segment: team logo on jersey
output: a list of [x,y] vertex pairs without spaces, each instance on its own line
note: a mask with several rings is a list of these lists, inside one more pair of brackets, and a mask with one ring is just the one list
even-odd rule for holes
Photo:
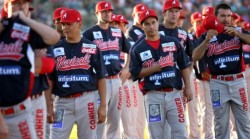
[[159,34],[165,36],[165,32],[163,31],[159,31]]
[[148,59],[152,58],[152,55],[150,50],[146,50],[148,51],[141,52],[140,55],[142,61],[148,60]]
[[96,31],[98,32],[93,32],[94,38],[97,39],[102,39],[103,37],[101,31]]
[[122,33],[120,29],[112,28],[111,27],[112,36],[115,37],[122,37]]
[[143,34],[140,30],[136,29],[135,28],[134,33],[138,36],[139,35],[143,35]]
[[21,67],[19,66],[0,66],[0,75],[21,75]]
[[18,39],[20,39],[24,41],[29,41],[30,33],[29,35],[30,31],[30,27],[17,23],[14,23],[11,33],[11,38]]
[[209,56],[221,54],[226,52],[227,51],[236,50],[234,49],[239,49],[240,47],[240,41],[238,37],[233,37],[235,38],[230,40],[226,40],[222,43],[220,45],[218,41],[217,41],[213,43],[210,43],[208,46],[208,51],[207,55],[209,58]]
[[169,55],[168,55],[164,57],[161,56],[158,62],[161,66],[161,67],[172,66],[170,67],[174,66],[174,59],[172,51],[171,53],[170,51]]
[[79,57],[79,58],[75,56],[71,59],[66,59],[66,56],[60,56],[56,58],[56,69],[60,71],[65,71],[75,69],[83,69],[87,70],[91,67],[89,63],[90,63],[90,59],[91,55],[87,54],[83,57]]
[[159,104],[149,104],[148,108],[149,110],[148,109],[149,113],[149,117],[147,118],[149,118],[149,122],[160,122],[162,120],[161,115],[161,105]]
[[172,52],[177,51],[177,50],[176,46],[174,42],[168,42],[170,43],[166,43],[162,44],[163,53],[164,52]]
[[105,51],[114,50],[119,51],[119,40],[120,39],[116,38],[112,41],[109,39],[108,41],[104,42],[103,39],[94,40],[93,42],[97,45],[100,50],[101,51]]
[[55,57],[57,57],[63,55],[65,55],[65,52],[63,47],[58,47],[60,48],[56,48],[53,50]]
[[23,41],[19,39],[19,41],[18,39],[15,43],[5,44],[4,42],[0,42],[0,60],[11,60],[18,61],[25,56],[24,55],[24,54],[21,53],[22,49]]
[[213,42],[217,41],[217,37],[215,36],[214,35],[210,41],[209,40],[210,43]]
[[222,68],[226,68],[227,66],[226,67],[225,63],[236,62],[240,61],[240,59],[239,55],[233,55],[231,56],[221,57],[214,60],[214,64],[216,65],[220,65],[221,70]]
[[178,38],[180,38],[184,40],[185,42],[187,39],[187,35],[186,31],[178,29]]
[[96,45],[94,44],[87,44],[83,43],[82,45],[81,52],[83,53],[96,54]]
[[110,60],[119,60],[120,59],[118,55],[119,54],[111,54],[107,55],[103,55],[103,57],[105,61],[105,65],[110,65],[111,64]]

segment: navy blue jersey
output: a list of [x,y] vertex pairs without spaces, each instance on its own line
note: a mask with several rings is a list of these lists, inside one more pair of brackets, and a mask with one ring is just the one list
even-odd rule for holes
[[133,25],[129,27],[126,32],[126,37],[130,39],[134,42],[136,42],[140,37],[141,39],[141,37],[144,33],[144,32],[140,27]]
[[190,35],[188,35],[188,33],[184,30],[178,27],[174,28],[175,29],[171,29],[165,28],[161,23],[159,26],[159,33],[165,36],[170,36],[175,38],[178,39],[187,55],[188,55],[191,61],[192,56],[192,52],[194,48],[194,45],[191,39],[190,40]]
[[[245,64],[250,64],[250,51],[243,51],[244,56],[244,60]],[[250,45],[245,45],[247,44],[243,45],[243,47],[249,47],[250,47]],[[248,48],[248,49],[249,49],[250,48]]]
[[[244,64],[243,56],[242,47],[243,42],[236,36],[233,36],[226,34],[223,33],[213,37],[210,41],[208,45],[208,48],[204,54],[205,60],[212,75],[220,75],[235,74],[239,73],[243,71],[242,64]],[[207,34],[203,34],[200,38],[197,44],[201,44],[205,39]]]
[[131,60],[130,65],[130,71],[133,77],[133,79],[139,79],[138,76],[143,68],[147,68],[152,66],[158,63],[159,59],[163,59],[165,62],[167,66],[163,67],[161,72],[157,72],[145,77],[139,80],[144,81],[143,86],[143,90],[151,90],[167,88],[171,88],[182,89],[182,80],[180,70],[187,68],[189,65],[189,61],[187,56],[178,40],[172,37],[162,36],[161,34],[160,39],[160,45],[158,49],[153,48],[147,43],[145,39],[143,40],[139,43],[134,46],[130,53],[131,59],[137,59],[135,60]]
[[0,106],[11,106],[19,103],[27,98],[31,93],[33,85],[34,75],[34,53],[33,48],[43,48],[48,46],[43,42],[41,37],[22,21],[17,17],[13,17],[15,18],[10,18],[2,21],[4,28],[3,32],[0,35],[0,91]]
[[56,64],[55,70],[52,75],[52,80],[54,81],[53,92],[56,95],[61,97],[71,95],[75,93],[79,93],[81,92],[97,90],[97,79],[101,79],[105,77],[106,73],[105,66],[103,61],[102,56],[97,46],[88,40],[81,38],[80,43],[67,43],[66,39],[61,40],[55,45],[53,50],[55,58]]
[[122,67],[120,61],[120,53],[121,51],[127,53],[129,53],[130,45],[128,41],[125,37],[121,30],[116,28],[110,27],[106,30],[102,29],[97,25],[95,25],[90,28],[86,30],[83,34],[84,37],[89,40],[93,42],[97,45],[101,52],[104,60],[108,75],[108,76],[112,76],[116,75],[121,71]]

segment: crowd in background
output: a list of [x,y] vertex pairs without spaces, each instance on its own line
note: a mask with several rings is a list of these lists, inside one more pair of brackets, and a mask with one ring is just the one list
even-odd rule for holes
[[[64,6],[70,8],[77,9],[81,14],[83,18],[83,29],[85,29],[96,23],[95,9],[95,5],[98,0],[39,0],[32,2],[36,10],[34,11],[33,16],[36,19],[47,24],[52,25],[52,17],[51,17],[53,10],[59,7]],[[237,13],[242,16],[245,21],[250,22],[250,0],[180,0],[183,8],[182,12],[186,18],[185,19],[183,28],[186,30],[191,26],[190,21],[190,16],[193,12],[200,11],[201,13],[201,9],[207,6],[214,6],[219,3],[223,1],[227,3],[232,7],[232,11]],[[132,7],[138,3],[142,2],[147,4],[151,8],[155,9],[158,13],[161,22],[162,20],[162,5],[164,4],[164,0],[110,0],[114,6],[115,11],[113,12],[116,14],[121,14],[125,16],[128,20],[130,24],[128,26],[132,25]]]

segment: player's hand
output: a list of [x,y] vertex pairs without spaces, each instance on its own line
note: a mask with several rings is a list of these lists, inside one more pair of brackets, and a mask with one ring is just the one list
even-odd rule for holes
[[104,122],[105,122],[106,118],[106,105],[100,105],[98,109],[98,122],[96,123],[100,124]]
[[213,37],[214,36],[218,35],[218,32],[216,30],[212,29],[211,29],[207,31],[206,40],[206,41],[210,41]]
[[122,85],[131,75],[130,71],[129,73],[129,68],[123,68],[120,74],[120,77],[122,81]]
[[0,119],[1,117],[0,122],[0,139],[8,139],[8,135],[9,133],[8,128],[3,118],[1,116]]
[[225,33],[226,33],[233,36],[238,36],[239,35],[239,31],[236,30],[232,27],[225,27]]
[[185,85],[183,93],[187,100],[187,102],[191,101],[193,98],[193,94],[190,87],[186,87]]
[[53,110],[53,106],[51,103],[50,106],[47,107],[47,123],[51,123],[50,124],[55,122],[55,112]]

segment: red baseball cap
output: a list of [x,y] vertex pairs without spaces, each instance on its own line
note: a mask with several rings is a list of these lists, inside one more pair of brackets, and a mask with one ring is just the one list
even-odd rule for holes
[[149,9],[145,11],[144,10],[141,14],[140,12],[139,21],[141,25],[142,23],[145,19],[149,17],[153,17],[157,19],[158,21],[158,18],[154,10]]
[[236,20],[240,17],[239,16],[237,13],[232,13],[231,16],[233,18]]
[[244,18],[243,20],[242,16],[239,15],[237,20],[236,21],[237,23],[242,22],[244,22]]
[[125,17],[122,15],[117,15],[120,23],[122,23],[129,24],[126,18],[127,17]]
[[206,30],[212,29],[217,30],[218,34],[222,33],[224,30],[224,25],[221,24],[215,15],[211,15],[207,16],[203,21],[202,24]]
[[203,16],[214,15],[214,8],[210,6],[206,7],[202,9],[202,14]]
[[138,4],[133,7],[133,11],[132,16],[137,13],[140,12],[142,12],[148,9],[147,5],[146,5],[142,3]]
[[64,7],[60,7],[56,9],[55,9],[53,13],[53,20],[55,20],[59,18],[60,18],[62,11],[68,9]]
[[[4,3],[11,2],[20,1],[18,0],[4,0]],[[31,0],[27,0],[25,1],[32,2],[32,0]]]
[[184,12],[180,12],[179,20],[180,19],[185,19],[185,17],[183,13]]
[[4,8],[2,8],[1,13],[1,19],[9,17],[8,16],[8,15],[6,11],[5,12]]
[[113,14],[112,14],[111,18],[111,22],[119,22],[119,17],[117,15]]
[[200,38],[201,35],[206,32],[206,28],[205,30],[204,26],[201,25],[196,28],[196,32],[194,33],[196,33],[196,37],[199,38]]
[[96,12],[98,12],[106,10],[112,10],[113,12],[114,8],[113,10],[111,3],[107,1],[100,1],[96,4],[95,11]]
[[60,22],[64,23],[68,23],[81,22],[82,20],[80,13],[76,10],[74,9],[66,9],[68,10],[63,10],[61,13],[61,18],[60,16],[61,21]]
[[174,8],[182,9],[181,5],[180,4],[179,0],[166,0],[163,7],[163,11],[164,11]]
[[250,22],[244,22],[243,24],[243,28],[249,30],[250,30]]
[[196,12],[192,13],[190,18],[191,22],[191,23],[199,21],[203,20],[202,19],[202,14],[199,12]]

